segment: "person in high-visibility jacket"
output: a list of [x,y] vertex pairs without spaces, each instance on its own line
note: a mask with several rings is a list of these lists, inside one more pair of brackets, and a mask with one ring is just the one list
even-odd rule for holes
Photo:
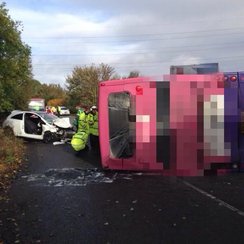
[[84,108],[79,107],[77,111],[76,116],[73,122],[73,126],[75,131],[78,132],[78,126],[79,118],[80,114],[84,111]]
[[89,126],[90,140],[90,144],[92,149],[97,152],[99,151],[99,141],[98,120],[98,110],[96,106],[92,106],[90,110],[90,112],[87,117],[88,122]]
[[51,109],[51,113],[55,114],[56,116],[57,111],[56,107],[52,106]]
[[89,136],[86,132],[82,131],[78,131],[80,132],[75,133],[72,138],[71,141],[71,145],[73,149],[77,152],[78,152],[86,148],[86,145],[88,140],[88,136]]
[[89,112],[86,110],[85,110],[79,114],[78,125],[78,133],[79,131],[83,131],[86,132],[89,136],[89,125],[88,118]]
[[88,139],[89,135],[89,125],[87,120],[88,112],[85,110],[79,114],[78,123],[78,128],[77,133],[73,135],[71,142],[71,145],[75,151],[80,151],[86,148],[87,146]]

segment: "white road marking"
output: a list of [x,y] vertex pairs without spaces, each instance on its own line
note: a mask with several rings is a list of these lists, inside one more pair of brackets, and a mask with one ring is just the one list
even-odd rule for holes
[[224,207],[234,212],[235,212],[243,217],[244,217],[244,212],[233,206],[227,203],[211,194],[210,194],[199,188],[193,185],[188,182],[183,180],[183,183],[189,187],[202,194],[205,196],[210,198],[219,204],[219,205]]

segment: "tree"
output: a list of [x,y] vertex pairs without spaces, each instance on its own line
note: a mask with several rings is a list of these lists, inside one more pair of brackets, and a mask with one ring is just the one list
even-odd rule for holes
[[[49,103],[49,101],[55,99],[59,99],[63,103],[66,99],[66,93],[65,89],[64,89],[58,84],[42,84],[39,90],[38,91],[36,96],[41,97],[45,99],[46,103]],[[62,104],[57,104],[60,105],[64,105]]]
[[26,108],[28,99],[30,95],[27,91],[32,77],[31,68],[31,51],[29,46],[22,42],[21,37],[22,26],[20,22],[12,20],[8,14],[8,10],[5,8],[6,4],[2,3],[0,6],[0,112],[7,111],[14,109],[22,109]]
[[33,79],[31,79],[29,83],[28,92],[31,96],[32,97],[39,97],[39,96],[42,86],[41,82],[37,80]]
[[66,102],[65,99],[59,98],[55,98],[50,100],[47,102],[48,107],[49,106],[53,106],[56,107],[61,105],[65,105]]
[[34,79],[30,80],[27,92],[32,97],[39,97],[45,99],[46,104],[50,106],[66,105],[65,104],[67,99],[66,90],[63,88],[58,84],[42,84],[37,80]]
[[111,79],[111,78],[114,73],[114,68],[108,65],[102,63],[96,67],[95,65],[79,67],[79,66],[75,67],[71,76],[66,77],[67,88],[67,92],[69,100],[69,105],[73,108],[79,104],[89,106],[97,104],[98,83],[103,80],[107,80]]
[[134,78],[139,77],[140,73],[141,72],[134,70],[136,71],[131,71],[129,74],[128,78]]
[[98,66],[99,77],[99,81],[103,81],[110,80],[113,75],[115,75],[115,71],[114,68],[106,64],[101,63],[99,67]]

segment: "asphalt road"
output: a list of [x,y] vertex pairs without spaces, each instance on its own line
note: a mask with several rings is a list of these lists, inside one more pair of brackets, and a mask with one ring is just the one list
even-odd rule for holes
[[0,202],[0,242],[7,243],[120,243],[238,243],[244,243],[244,174],[235,174],[224,176],[198,177],[169,177],[132,172],[105,172],[101,169],[99,156],[88,151],[76,156],[69,144],[59,145],[45,144],[41,142],[27,142],[27,160],[26,165],[18,175],[9,191],[7,198],[2,198]]

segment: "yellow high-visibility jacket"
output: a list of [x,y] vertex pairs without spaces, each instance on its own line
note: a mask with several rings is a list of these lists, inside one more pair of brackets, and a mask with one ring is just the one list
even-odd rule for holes
[[71,145],[74,150],[77,151],[83,150],[86,146],[88,139],[88,134],[86,132],[82,131],[80,131],[73,135],[71,142]]
[[77,133],[73,135],[71,142],[71,145],[75,151],[79,151],[84,149],[86,146],[88,140],[89,132],[89,125],[87,119],[87,115],[84,111],[80,113],[78,119],[78,128]]
[[87,116],[87,120],[89,125],[89,130],[90,134],[97,136],[99,135],[98,126],[98,112],[94,113],[96,114],[89,113]]
[[80,131],[86,132],[89,136],[89,125],[87,116],[88,116],[85,112],[81,112],[79,116],[78,123],[78,132],[82,132]]

